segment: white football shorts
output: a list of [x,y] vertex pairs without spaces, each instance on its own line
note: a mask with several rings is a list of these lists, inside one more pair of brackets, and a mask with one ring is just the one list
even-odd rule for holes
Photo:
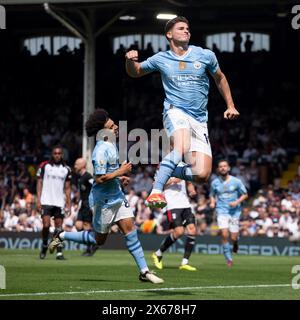
[[93,225],[94,231],[98,233],[105,234],[109,232],[111,226],[116,222],[123,219],[128,218],[134,218],[134,214],[127,201],[126,200],[121,203],[119,203],[111,207],[107,208],[103,208],[97,205],[96,205],[92,208],[93,216]]
[[201,123],[189,115],[177,108],[172,107],[165,113],[163,119],[164,127],[166,130],[168,136],[170,137],[173,135],[174,131],[182,128],[190,130],[191,134],[191,144],[189,152],[196,151],[206,154],[212,158],[211,146],[209,141],[207,125],[206,123]]
[[230,232],[234,233],[238,233],[239,231],[239,217],[230,215],[231,214],[218,214],[217,217],[217,221],[219,229],[228,229]]

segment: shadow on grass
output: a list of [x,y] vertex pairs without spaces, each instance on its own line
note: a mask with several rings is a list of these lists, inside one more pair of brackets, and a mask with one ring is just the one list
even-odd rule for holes
[[120,282],[120,280],[104,279],[79,279],[79,281],[88,282]]
[[164,266],[163,270],[179,270],[179,266]]
[[140,296],[144,296],[149,298],[149,296],[157,297],[157,296],[161,297],[166,296],[175,296],[173,297],[180,296],[195,296],[195,293],[188,291],[152,291],[149,290],[146,294],[140,292],[139,294]]

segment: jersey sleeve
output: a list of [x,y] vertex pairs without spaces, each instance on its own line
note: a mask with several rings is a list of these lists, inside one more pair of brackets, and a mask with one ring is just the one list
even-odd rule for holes
[[43,179],[45,171],[45,167],[48,162],[49,161],[45,161],[40,164],[36,174],[37,178],[39,178]]
[[209,58],[208,69],[212,74],[216,73],[217,69],[218,71],[219,65],[218,61],[215,54],[215,53],[209,50]]
[[158,71],[158,63],[157,65],[158,55],[156,54],[154,55],[141,63],[140,65],[142,70],[148,72]]
[[239,180],[238,183],[239,193],[242,194],[247,194],[248,192],[246,188],[242,182],[242,181]]
[[102,148],[99,148],[97,151],[95,158],[92,160],[94,169],[94,174],[97,175],[101,175],[106,174],[107,170],[108,160],[108,155],[106,150]]
[[94,179],[92,175],[89,173],[88,172],[87,181],[91,186],[94,182]]
[[70,181],[72,177],[72,173],[71,168],[67,166],[68,167],[66,167],[68,171],[67,172],[66,178],[65,181]]

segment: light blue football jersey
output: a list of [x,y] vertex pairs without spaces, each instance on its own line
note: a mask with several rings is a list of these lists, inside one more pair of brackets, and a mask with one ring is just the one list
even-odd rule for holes
[[243,184],[240,179],[230,175],[230,180],[224,181],[219,177],[213,180],[211,184],[210,192],[210,196],[216,197],[216,210],[217,214],[228,214],[236,216],[239,216],[241,212],[241,205],[236,206],[238,207],[232,208],[228,204],[236,200],[243,194],[247,194],[247,189]]
[[170,107],[170,105],[180,109],[200,122],[207,122],[208,118],[207,108],[209,85],[208,71],[214,74],[219,67],[215,54],[210,50],[195,46],[190,45],[186,54],[182,56],[178,56],[170,50],[163,52],[159,52],[141,63],[142,70],[149,72],[156,71],[160,72],[163,85],[165,91],[164,114]]
[[[96,205],[106,208],[122,202],[124,200],[125,196],[122,190],[119,178],[115,178],[102,184],[96,184],[95,180],[94,182],[89,195],[89,206],[92,207]],[[118,151],[116,145],[110,142],[101,140],[97,142],[92,154],[92,160],[94,171],[94,175],[101,175],[113,172],[119,168],[119,156]]]

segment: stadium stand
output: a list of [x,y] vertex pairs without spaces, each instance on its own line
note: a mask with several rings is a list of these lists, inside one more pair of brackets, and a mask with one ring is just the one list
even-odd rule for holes
[[[232,70],[237,63],[240,72],[229,72],[234,95],[242,109],[242,115],[238,125],[222,122],[222,102],[216,92],[216,88],[212,85],[209,109],[210,113],[209,123],[211,143],[213,147],[214,159],[227,158],[232,166],[232,174],[242,179],[249,191],[251,198],[243,210],[241,225],[242,236],[293,237],[299,235],[300,205],[299,146],[296,140],[300,130],[300,124],[296,111],[291,119],[290,114],[296,107],[293,98],[298,88],[292,74],[287,72],[283,81],[270,83],[267,77],[276,64],[276,59],[268,51],[240,53],[217,52],[218,58],[225,70]],[[0,60],[1,72],[9,81],[0,83],[0,104],[5,107],[1,110],[0,131],[0,230],[29,231],[41,231],[41,221],[35,207],[35,174],[39,163],[49,157],[49,151],[54,144],[59,143],[64,147],[65,160],[71,165],[80,154],[81,146],[81,94],[82,56],[77,52],[63,51],[57,56],[39,54],[33,57],[23,50],[6,61]],[[127,48],[120,48],[115,55],[108,52],[106,58],[112,64],[120,67],[109,69],[101,65],[103,78],[98,82],[103,83],[107,72],[112,73],[111,79],[121,85],[121,89],[111,102],[111,113],[116,114],[120,120],[126,119],[126,114],[137,114],[137,117],[128,119],[129,128],[142,127],[148,131],[152,128],[162,128],[160,107],[163,97],[159,79],[155,73],[132,85],[133,80],[119,70],[123,68],[124,58],[121,52]],[[161,210],[153,212],[143,204],[151,188],[155,167],[151,165],[137,168],[133,174],[131,183],[126,189],[128,199],[136,214],[136,222],[141,232],[168,233],[165,216]],[[197,219],[198,234],[215,234],[215,220],[208,202],[208,185],[197,186],[197,197],[191,200]],[[65,219],[64,228],[73,231],[78,209],[78,191],[74,177],[72,191],[72,215]],[[123,113],[117,113],[116,106],[121,100]],[[111,94],[113,84],[108,81],[106,87]],[[150,52],[149,48],[141,53],[145,59]],[[287,63],[286,69],[292,68],[292,61]],[[103,97],[103,104],[108,104],[107,97]],[[80,116],[74,117],[74,112]]]
[[[299,36],[290,29],[290,22],[280,18],[271,10],[259,10],[257,1],[256,8],[247,11],[248,20],[242,23],[244,29],[267,30],[271,37],[270,51],[264,50],[253,51],[253,42],[241,43],[236,29],[234,52],[223,51],[215,43],[212,48],[215,52],[224,72],[228,77],[236,103],[242,113],[237,125],[222,121],[224,106],[216,87],[212,83],[209,101],[209,129],[214,161],[226,157],[232,166],[232,173],[243,181],[251,196],[244,208],[241,223],[242,235],[276,237],[295,237],[299,232],[300,210],[300,151],[298,137],[300,130],[299,110],[296,99],[299,95],[298,66],[295,61],[299,60],[300,43]],[[0,230],[27,231],[41,231],[40,215],[36,210],[36,171],[39,163],[49,158],[51,147],[58,143],[64,147],[64,157],[70,167],[81,154],[82,144],[83,59],[84,45],[71,50],[63,45],[54,56],[41,45],[38,55],[32,55],[31,50],[22,43],[23,38],[30,35],[23,30],[23,19],[18,25],[18,11],[14,9],[8,19],[19,27],[19,32],[8,31],[0,34],[1,43],[0,58],[0,75],[5,81],[0,81]],[[134,128],[143,128],[149,132],[153,128],[162,128],[161,117],[163,92],[159,77],[155,73],[137,81],[125,75],[124,54],[128,49],[139,49],[142,60],[153,54],[153,46],[150,42],[143,49],[138,47],[140,43],[123,44],[113,53],[110,35],[104,35],[97,51],[96,76],[96,106],[108,108],[113,118],[119,120],[128,120],[128,131]],[[141,232],[169,233],[164,213],[160,210],[152,211],[144,206],[144,202],[151,188],[155,166],[135,167],[131,182],[126,189],[128,199],[136,215],[136,222]],[[197,185],[197,196],[191,200],[197,219],[198,234],[216,234],[215,219],[208,202],[208,185]],[[224,31],[199,17],[197,10],[190,10],[190,14],[196,29],[192,39],[205,47],[205,34]],[[64,221],[65,230],[73,230],[78,210],[79,197],[75,175],[72,182],[72,215]],[[36,20],[30,21],[27,31],[46,27],[55,32],[59,28],[44,11]],[[127,33],[135,29],[127,26],[124,21],[113,30],[111,35]],[[136,26],[151,25],[153,20],[149,9],[145,20],[136,22]],[[230,29],[231,18],[229,14],[219,25]],[[156,34],[163,27],[158,22],[153,28]],[[237,5],[232,15],[242,9]],[[240,45],[245,46],[246,52],[241,52]],[[105,14],[100,14],[98,20],[105,18]]]

